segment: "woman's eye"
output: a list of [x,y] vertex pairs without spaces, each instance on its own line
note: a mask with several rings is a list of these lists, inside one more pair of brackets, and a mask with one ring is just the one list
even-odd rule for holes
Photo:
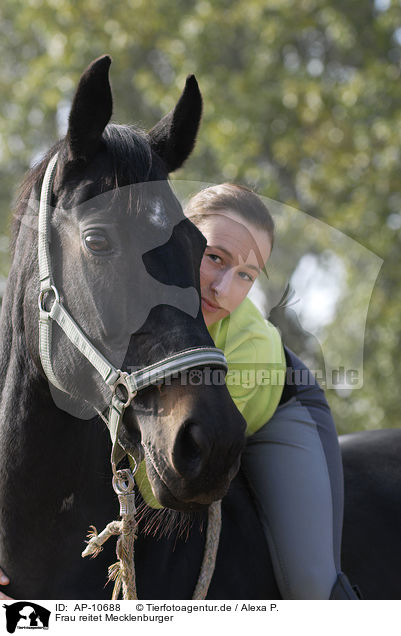
[[220,263],[222,262],[221,258],[217,255],[213,254],[208,254],[208,258],[212,260],[212,261],[216,263]]
[[247,273],[245,272],[239,272],[239,275],[242,279],[253,283],[254,281],[253,277]]
[[102,234],[93,232],[94,233],[88,233],[84,238],[85,244],[88,249],[92,252],[96,253],[107,252],[110,250],[110,245],[108,240],[106,236]]

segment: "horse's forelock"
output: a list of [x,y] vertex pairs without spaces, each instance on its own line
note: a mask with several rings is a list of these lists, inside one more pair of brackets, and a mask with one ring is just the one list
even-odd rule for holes
[[111,161],[115,188],[130,184],[147,182],[151,180],[156,180],[166,178],[166,173],[154,162],[148,136],[146,132],[134,126],[126,126],[114,124],[109,124],[105,129],[102,139],[106,147]]

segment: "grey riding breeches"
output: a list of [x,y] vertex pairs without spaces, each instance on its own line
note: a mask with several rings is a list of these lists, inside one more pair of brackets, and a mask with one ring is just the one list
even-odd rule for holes
[[279,406],[272,418],[258,431],[248,438],[242,461],[242,466],[257,505],[271,555],[277,582],[283,599],[329,599],[332,588],[341,569],[340,552],[343,512],[343,478],[341,458],[335,426],[322,390],[311,377],[311,385],[295,388],[295,395]]

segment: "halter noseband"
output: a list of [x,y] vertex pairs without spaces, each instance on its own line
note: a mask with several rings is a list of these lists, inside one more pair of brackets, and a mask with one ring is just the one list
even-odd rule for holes
[[[118,435],[124,412],[140,390],[153,384],[160,379],[166,379],[178,373],[200,365],[213,365],[227,370],[227,363],[223,352],[219,349],[211,347],[198,347],[178,352],[160,361],[129,374],[116,368],[96,349],[61,303],[59,293],[54,284],[51,270],[49,244],[50,232],[50,203],[58,156],[56,153],[47,166],[41,190],[39,213],[38,257],[39,265],[40,291],[38,300],[39,306],[39,351],[43,369],[50,383],[65,393],[65,391],[54,374],[51,361],[52,323],[54,319],[69,339],[99,373],[105,383],[110,387],[112,394],[108,418],[104,418],[109,429],[113,447],[111,458],[113,473],[116,477],[116,465],[127,452],[118,444]],[[53,296],[50,309],[45,306],[49,303],[49,295]],[[139,457],[133,457],[137,463]]]

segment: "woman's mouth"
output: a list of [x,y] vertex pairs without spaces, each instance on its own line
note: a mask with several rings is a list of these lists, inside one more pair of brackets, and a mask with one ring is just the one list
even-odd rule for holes
[[201,296],[202,309],[205,311],[212,313],[217,312],[217,311],[222,308],[218,305],[212,303],[205,298]]

